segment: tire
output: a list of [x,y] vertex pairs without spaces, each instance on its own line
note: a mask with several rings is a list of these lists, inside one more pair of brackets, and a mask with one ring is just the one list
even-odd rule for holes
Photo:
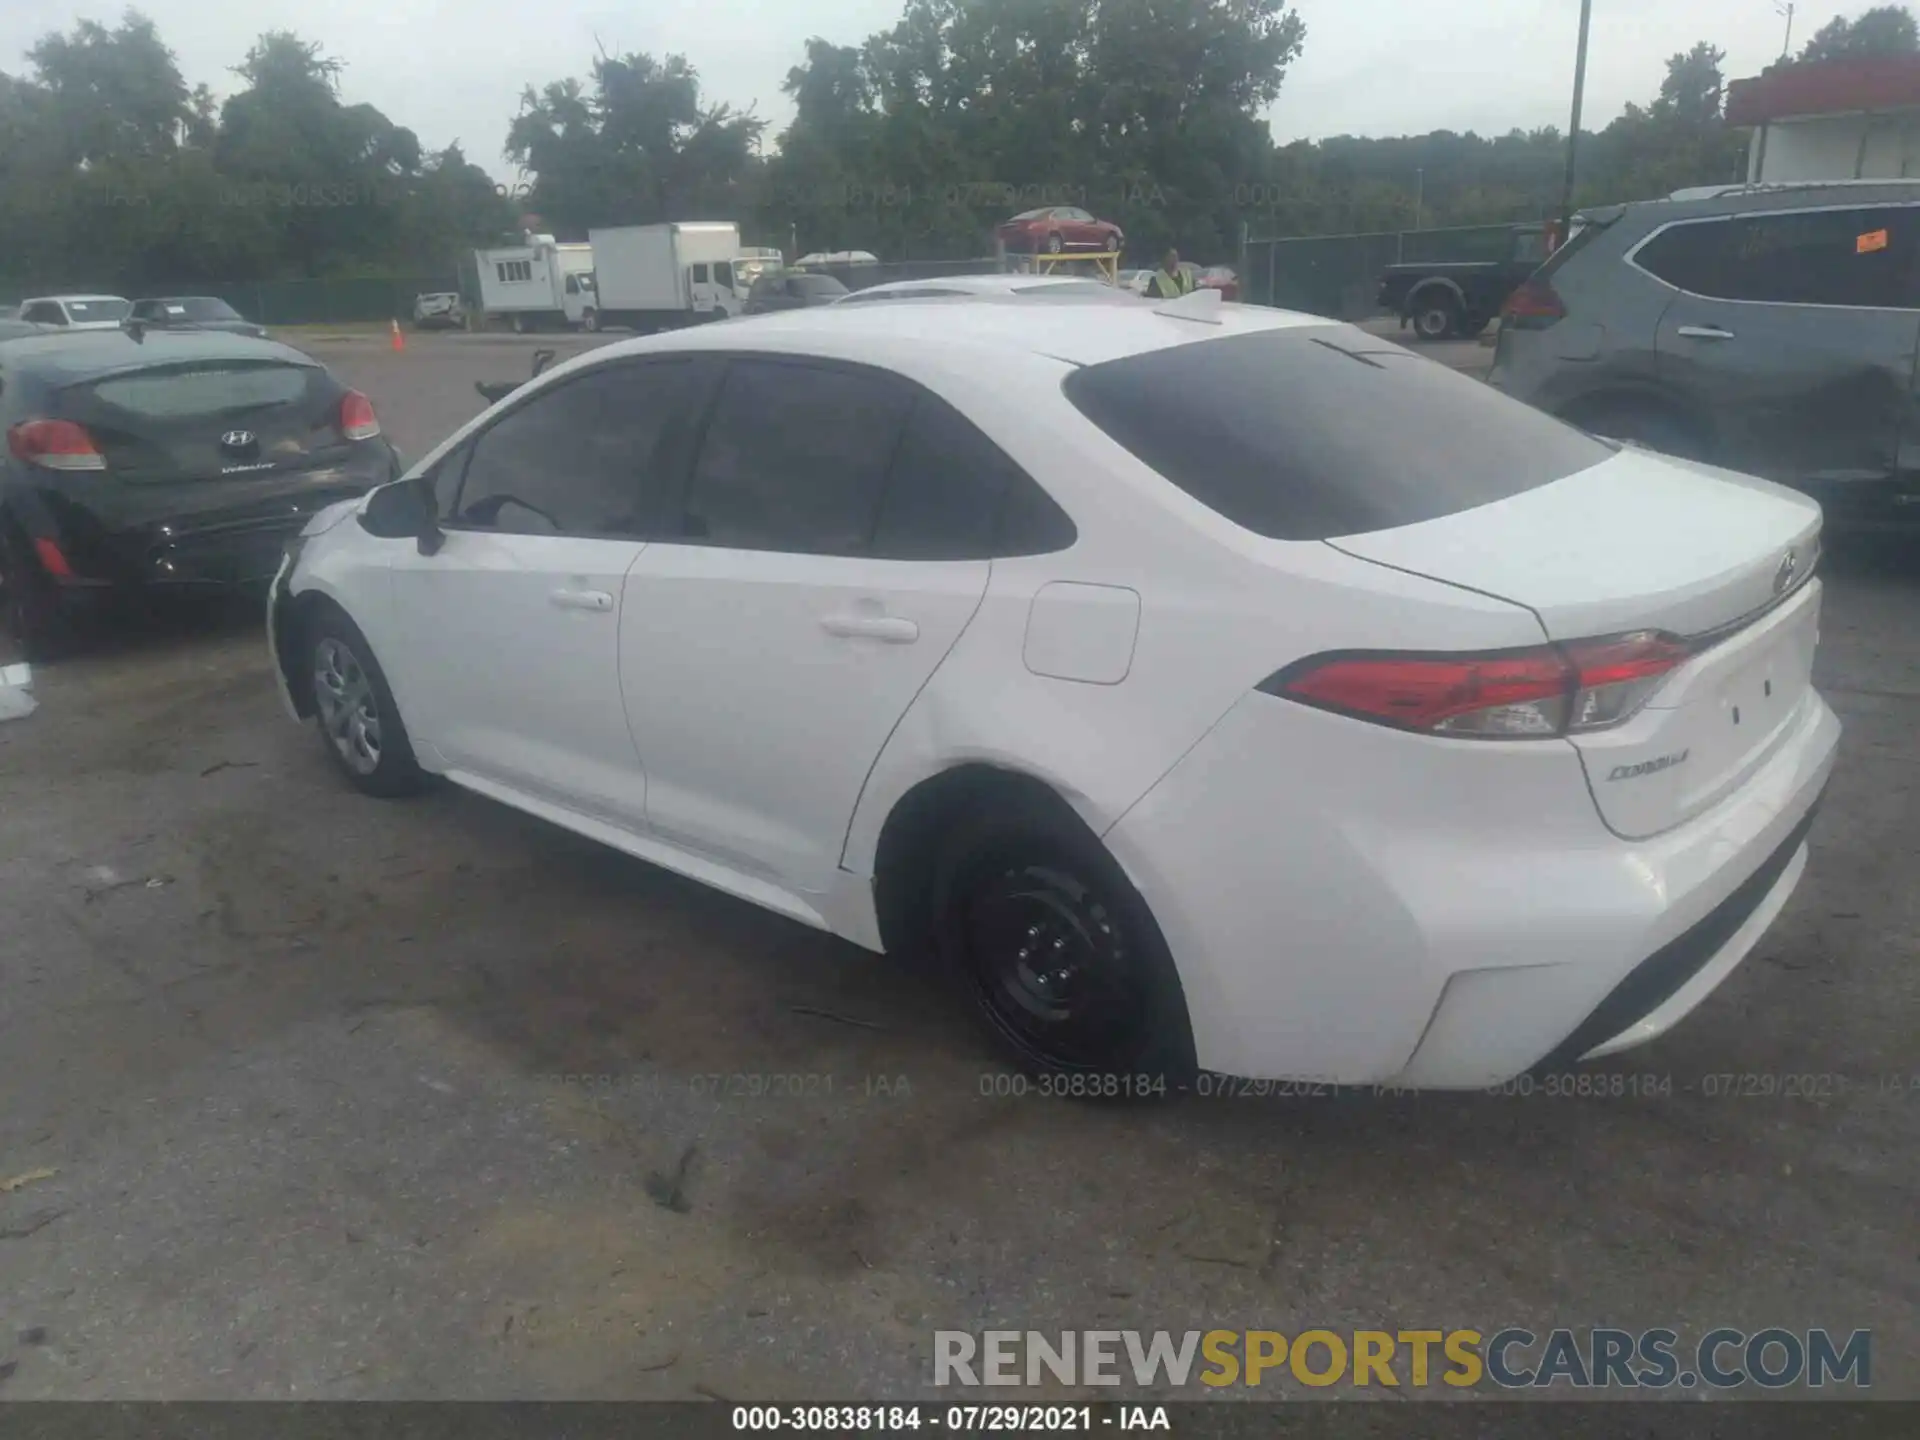
[[1415,338],[1423,343],[1435,343],[1452,338],[1460,331],[1462,318],[1458,306],[1452,296],[1444,291],[1435,291],[1418,297],[1408,312]]
[[[1091,1098],[1149,1098],[1182,1088],[1196,1072],[1188,1011],[1173,960],[1146,903],[1111,856],[1070,811],[1031,801],[985,808],[960,821],[941,848],[928,893],[935,956],[969,1001],[991,1039],[1028,1075],[1057,1078],[1066,1093]],[[1131,1076],[1165,1081],[1146,1092],[1125,1083]],[[1040,958],[1058,962],[1052,969],[1037,969]]]
[[60,606],[57,589],[15,530],[0,531],[0,622],[22,653],[23,658],[30,663],[49,663],[70,654],[73,640],[72,625]]
[[1046,254],[1055,255],[1063,253],[1065,248],[1063,237],[1058,232],[1049,234],[1046,238],[1045,245]]
[[1571,423],[1604,438],[1628,442],[1672,457],[1700,461],[1708,460],[1710,448],[1698,431],[1681,417],[1654,404],[1619,402],[1567,416]]
[[519,335],[528,334],[525,318],[523,314],[516,312],[511,317],[510,321],[512,333]]
[[362,793],[386,799],[409,795],[426,788],[428,777],[419,767],[389,686],[363,634],[344,613],[330,606],[314,613],[303,629],[301,652],[312,684],[317,726],[323,747],[341,774]]
[[599,329],[599,323],[596,309],[589,307],[583,311],[581,319],[581,329],[587,333],[597,333]]

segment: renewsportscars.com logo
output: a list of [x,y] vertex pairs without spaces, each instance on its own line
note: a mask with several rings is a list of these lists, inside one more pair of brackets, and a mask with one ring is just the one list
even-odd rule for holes
[[1871,1331],[1854,1329],[1843,1338],[1825,1329],[1713,1329],[1688,1346],[1674,1329],[1556,1328],[1542,1336],[1517,1326],[1488,1334],[1468,1329],[1237,1331],[935,1331],[933,1380],[936,1386],[1163,1386],[1252,1387],[1291,1380],[1307,1386],[1552,1388],[1638,1390],[1849,1385],[1862,1390],[1871,1386]]

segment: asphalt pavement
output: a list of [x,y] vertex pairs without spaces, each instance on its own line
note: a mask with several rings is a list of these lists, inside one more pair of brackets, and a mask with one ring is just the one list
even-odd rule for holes
[[[1696,1014],[1656,1044],[1594,1067],[1586,1093],[1204,1098],[1133,1110],[1009,1095],[1001,1068],[943,989],[926,977],[453,789],[401,804],[359,798],[277,705],[254,608],[163,614],[35,677],[40,710],[0,733],[0,1398],[868,1398],[930,1395],[934,1329],[1458,1328],[1825,1326],[1874,1331],[1874,1395],[1920,1399],[1920,965],[1920,805],[1920,567],[1912,550],[1840,548],[1831,558],[1818,680],[1848,728],[1803,885],[1756,953]],[[417,455],[481,405],[471,382],[524,375],[532,345],[413,336],[404,355],[361,341],[312,348],[370,396],[397,443]],[[1322,1394],[1270,1375],[1262,1395]]]

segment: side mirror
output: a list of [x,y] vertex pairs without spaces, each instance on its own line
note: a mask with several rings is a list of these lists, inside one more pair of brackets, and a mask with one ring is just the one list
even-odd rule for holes
[[409,481],[398,481],[380,487],[373,491],[367,506],[360,516],[360,523],[369,533],[382,538],[414,538],[422,555],[433,555],[442,548],[445,536],[438,523],[437,510],[430,480],[423,477]]

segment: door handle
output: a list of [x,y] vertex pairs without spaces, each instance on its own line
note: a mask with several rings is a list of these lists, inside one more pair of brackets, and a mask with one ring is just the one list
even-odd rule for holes
[[1676,328],[1676,335],[1686,338],[1710,340],[1727,340],[1736,338],[1732,332],[1716,326],[1696,325],[1683,325]]
[[556,607],[597,612],[610,612],[614,607],[614,596],[606,591],[566,589],[551,590],[549,599]]
[[830,634],[845,638],[869,638],[896,644],[912,643],[918,639],[919,629],[917,623],[907,618],[882,615],[844,613],[822,617],[821,626]]

